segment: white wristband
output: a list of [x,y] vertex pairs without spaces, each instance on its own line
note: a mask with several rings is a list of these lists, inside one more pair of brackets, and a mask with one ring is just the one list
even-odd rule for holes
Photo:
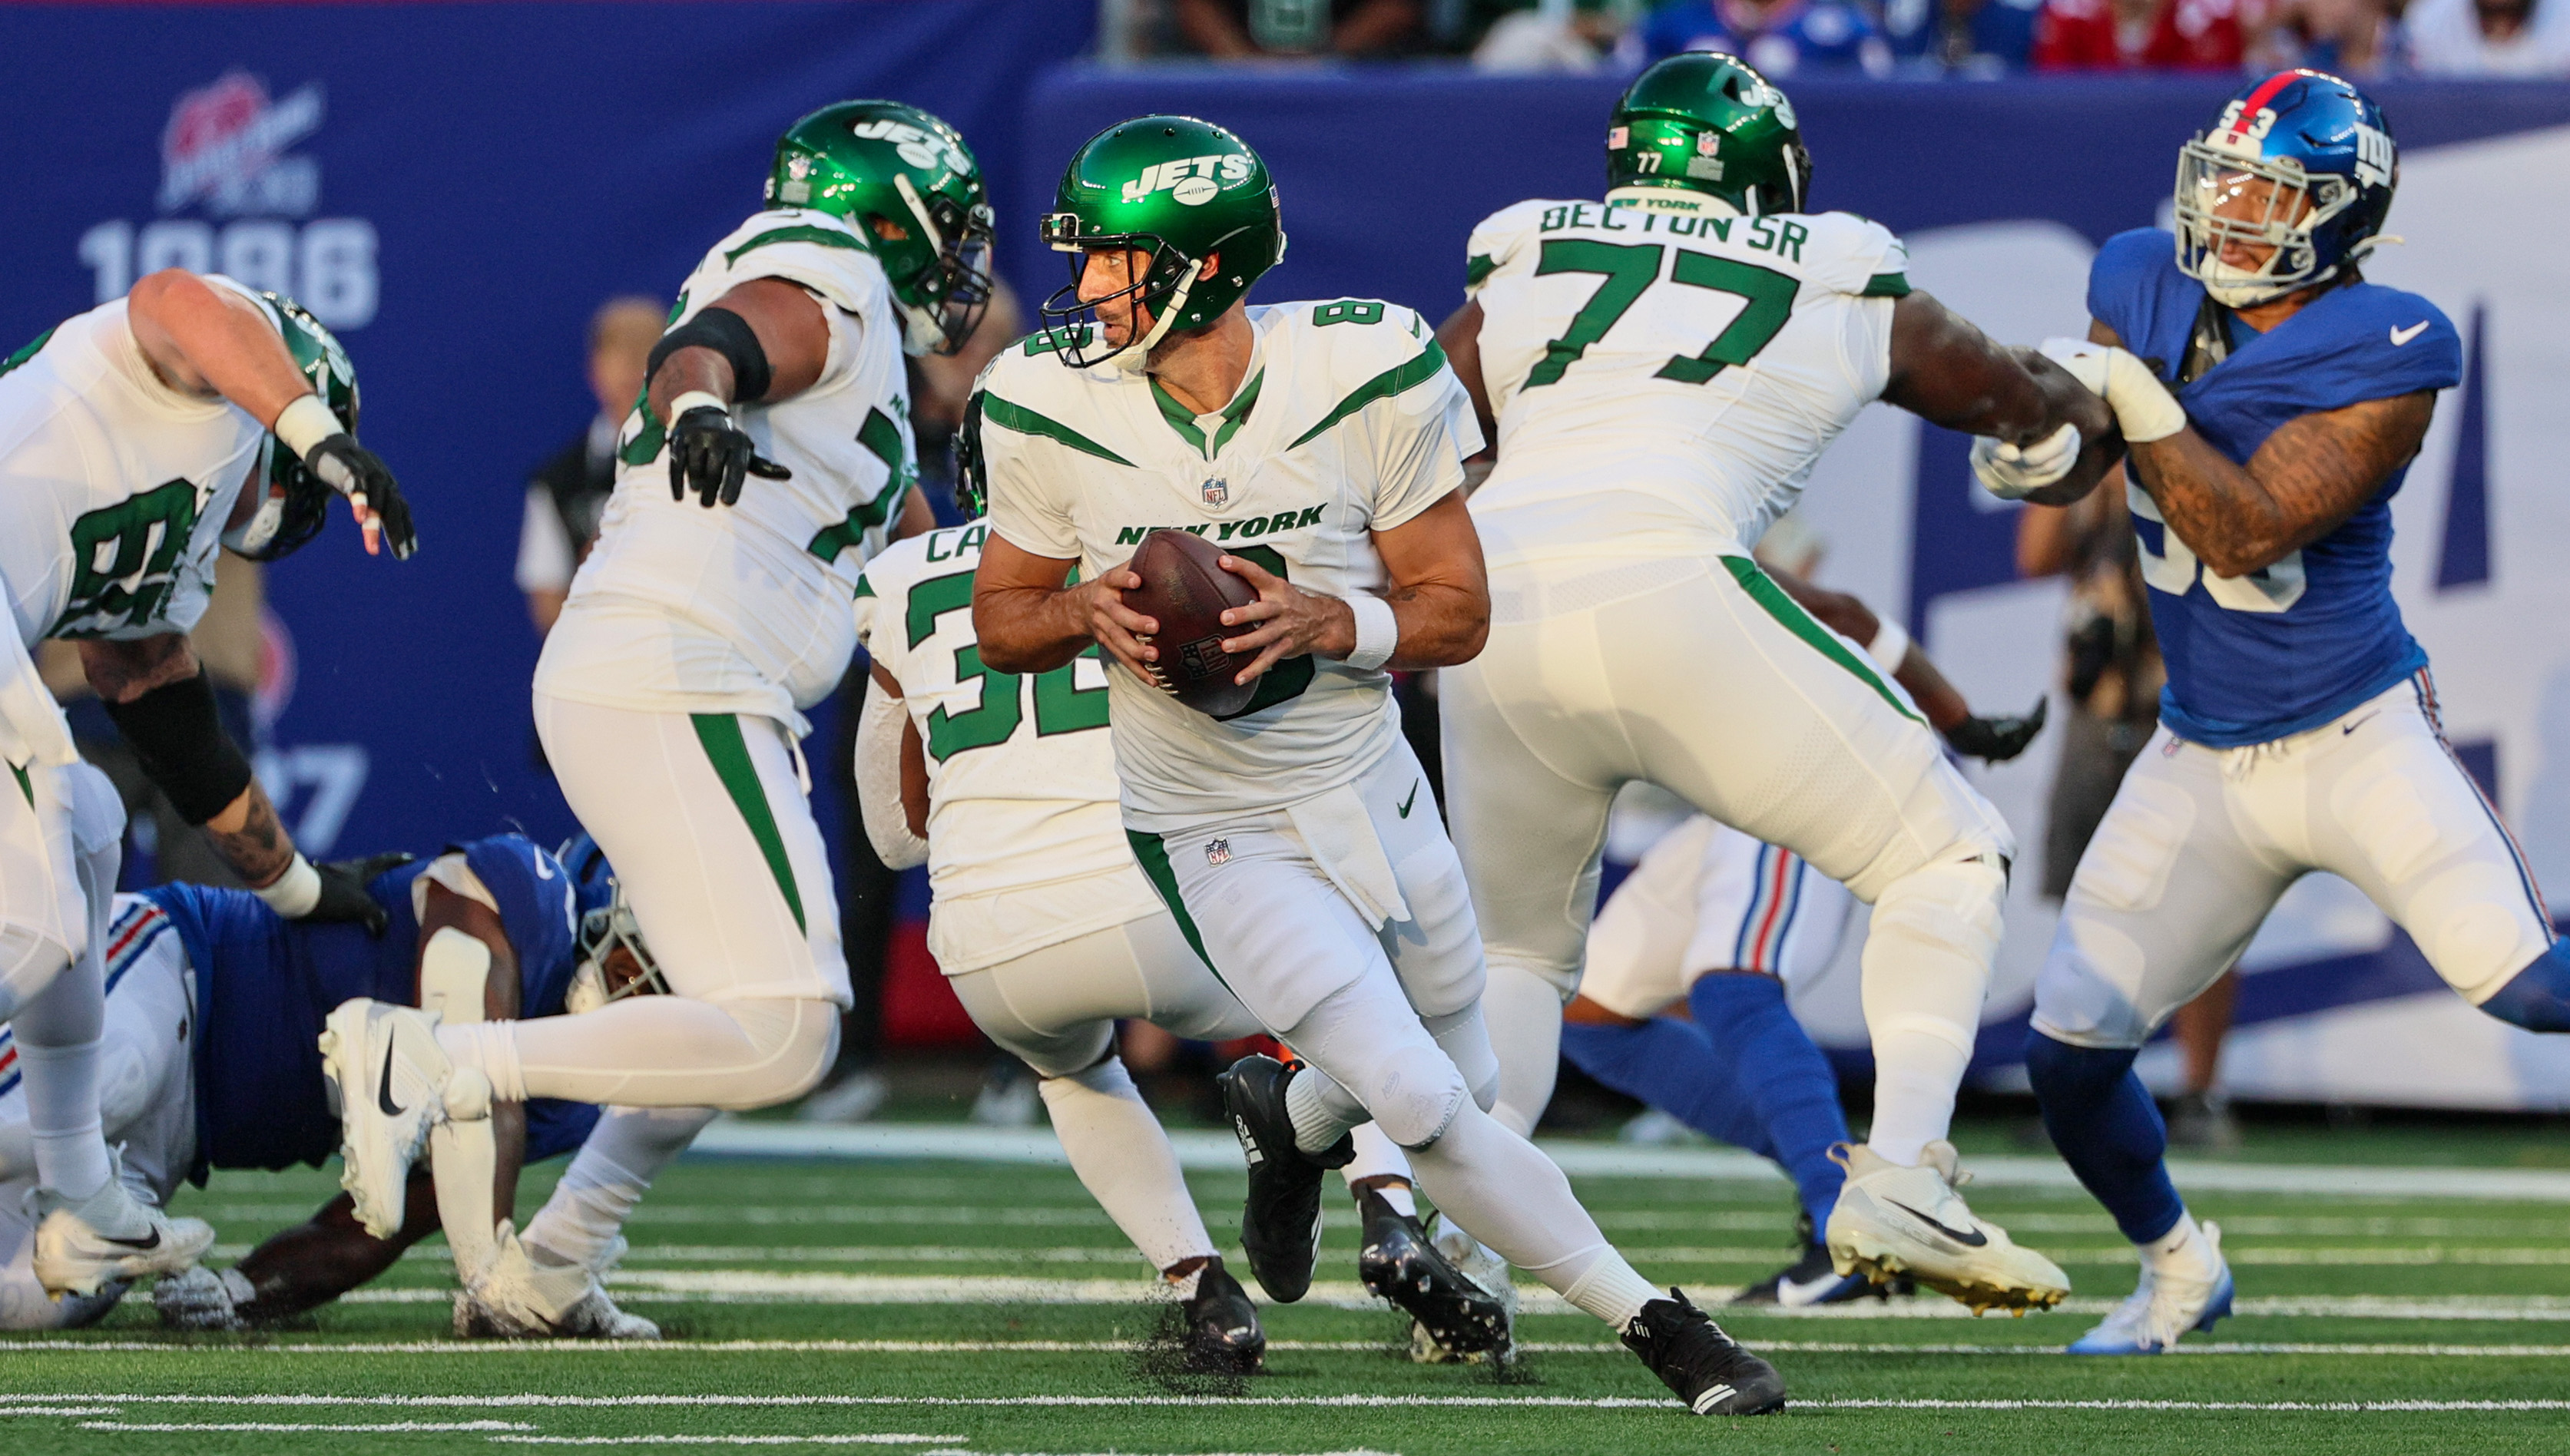
[[1359,591],[1346,598],[1354,619],[1355,645],[1343,660],[1349,665],[1360,670],[1380,669],[1396,651],[1399,633],[1397,617],[1389,602],[1378,596]]
[[298,919],[310,913],[318,905],[322,887],[317,871],[302,853],[297,852],[292,862],[283,874],[270,884],[253,892],[277,913],[289,919]]
[[308,456],[313,446],[332,435],[345,433],[345,428],[319,396],[308,393],[297,397],[281,410],[271,428],[271,433],[300,459]]
[[1886,670],[1897,673],[1912,644],[1911,636],[1899,622],[1887,616],[1880,616],[1877,634],[1866,645],[1867,654]]
[[673,424],[689,410],[702,407],[708,407],[720,410],[729,416],[729,403],[707,392],[699,390],[691,390],[682,393],[671,400],[666,409],[666,423]]

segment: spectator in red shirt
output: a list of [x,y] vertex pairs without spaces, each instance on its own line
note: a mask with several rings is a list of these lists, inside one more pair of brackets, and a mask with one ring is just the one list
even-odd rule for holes
[[2264,0],[2047,0],[2037,22],[2032,64],[2040,71],[2158,69],[2235,71],[2242,68],[2248,35],[2256,30]]

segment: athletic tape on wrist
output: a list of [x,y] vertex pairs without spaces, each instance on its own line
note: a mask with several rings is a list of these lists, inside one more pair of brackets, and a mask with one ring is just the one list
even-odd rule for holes
[[271,433],[300,459],[308,456],[313,447],[331,435],[345,433],[345,428],[319,396],[307,393],[292,400],[281,410],[271,428]]
[[728,417],[730,408],[727,402],[706,391],[692,390],[680,394],[671,400],[667,407],[667,423],[673,425],[685,414],[695,408],[708,407],[720,410]]
[[1355,647],[1343,660],[1351,666],[1364,671],[1382,667],[1396,651],[1399,633],[1397,617],[1389,602],[1377,596],[1360,592],[1347,598],[1354,619]]
[[289,919],[300,919],[318,906],[322,887],[318,873],[305,856],[298,852],[284,873],[268,886],[256,888],[253,892],[276,912]]
[[1897,672],[1911,645],[1911,636],[1902,624],[1888,616],[1878,617],[1878,630],[1866,647],[1868,655],[1884,668]]

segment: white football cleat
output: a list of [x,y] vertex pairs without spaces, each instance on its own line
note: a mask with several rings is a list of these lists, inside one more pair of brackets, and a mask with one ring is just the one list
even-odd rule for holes
[[436,1013],[365,999],[351,999],[330,1013],[318,1043],[343,1123],[341,1186],[351,1195],[358,1220],[376,1239],[393,1239],[405,1220],[408,1175],[433,1128],[449,1116],[449,1102],[461,1102],[457,1116],[488,1116],[489,1083],[477,1070],[462,1078],[435,1040]]
[[2220,1254],[2220,1229],[2210,1221],[2199,1226],[2214,1259],[2213,1276],[2205,1279],[2155,1272],[2150,1263],[2143,1263],[2137,1291],[2110,1311],[2106,1318],[2068,1347],[2070,1354],[2154,1354],[2167,1352],[2185,1332],[2209,1331],[2218,1320],[2231,1314],[2235,1289],[2232,1274]]
[[462,1338],[658,1340],[661,1334],[655,1322],[620,1309],[600,1284],[599,1274],[620,1260],[628,1246],[620,1237],[595,1266],[534,1259],[510,1223],[504,1221],[497,1227],[498,1256],[487,1272],[455,1299],[453,1322],[454,1333]]
[[1955,1190],[1966,1179],[1957,1173],[1958,1155],[1949,1142],[1929,1142],[1919,1166],[1897,1165],[1861,1145],[1839,1144],[1831,1153],[1848,1175],[1827,1229],[1826,1240],[1835,1269],[1842,1274],[1861,1273],[1880,1285],[1901,1274],[1947,1294],[1980,1313],[1990,1308],[2049,1308],[2069,1293],[2068,1277],[2045,1257],[2015,1246],[2003,1230],[1974,1216]]
[[56,1296],[101,1294],[103,1285],[140,1277],[177,1274],[191,1268],[213,1242],[215,1232],[203,1220],[169,1217],[125,1184],[121,1157],[114,1157],[114,1173],[99,1191],[75,1203],[48,1189],[36,1189],[29,1198],[36,1225],[31,1262],[34,1274],[45,1289]]
[[160,1278],[153,1290],[154,1301],[165,1328],[200,1331],[242,1331],[250,1325],[236,1310],[255,1295],[245,1276],[232,1270],[218,1272],[200,1265],[178,1275]]

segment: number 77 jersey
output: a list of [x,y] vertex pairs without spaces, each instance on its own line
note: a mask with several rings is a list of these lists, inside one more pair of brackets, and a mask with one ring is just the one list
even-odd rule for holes
[[972,586],[990,527],[978,522],[903,540],[868,561],[855,591],[856,631],[875,662],[901,684],[907,711],[922,740],[929,779],[930,878],[939,912],[931,920],[931,950],[946,974],[962,974],[1158,910],[1162,906],[1134,863],[1119,815],[1104,673],[1093,649],[1063,667],[1033,676],[996,672],[982,666],[971,610]]
[[1492,215],[1469,242],[1468,293],[1482,304],[1482,371],[1499,424],[1499,466],[1472,502],[1492,565],[1575,555],[1744,554],[1795,501],[1820,454],[1887,383],[1892,301],[1910,291],[1904,245],[1882,225],[1844,212],[1739,216],[1671,191],[1633,188],[1596,201],[1527,200]]

